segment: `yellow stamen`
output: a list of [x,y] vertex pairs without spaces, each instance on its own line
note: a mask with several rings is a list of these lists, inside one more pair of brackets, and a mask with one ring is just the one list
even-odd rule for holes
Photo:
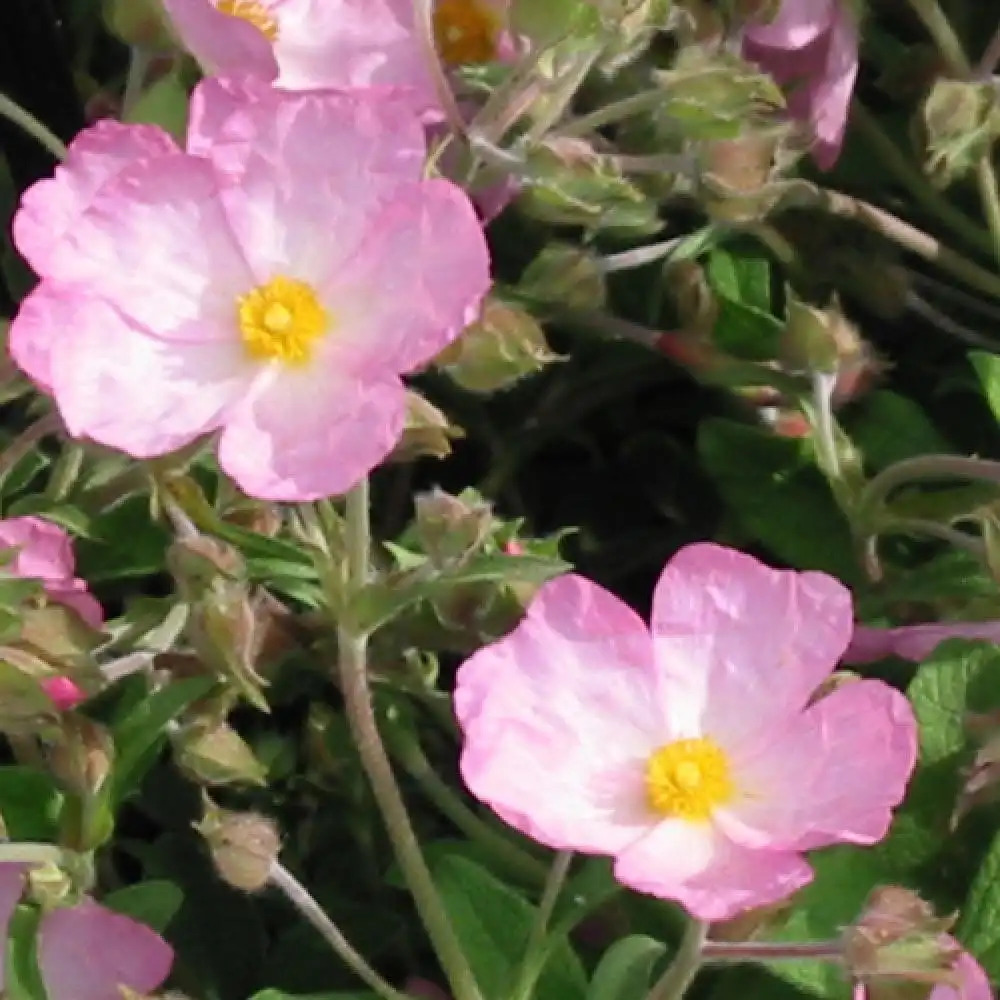
[[433,24],[436,47],[446,65],[453,66],[488,62],[496,58],[501,30],[500,18],[483,0],[438,0],[433,13]]
[[279,360],[291,365],[305,364],[311,359],[316,341],[328,331],[330,324],[329,316],[309,284],[283,276],[278,276],[240,297],[237,302],[238,322],[245,349],[252,358],[259,360]]
[[244,20],[253,26],[272,43],[278,39],[279,29],[277,20],[266,6],[258,0],[217,0],[217,8],[221,13]]
[[662,746],[652,754],[647,762],[645,780],[648,803],[653,809],[662,814],[691,821],[706,821],[715,809],[730,800],[734,791],[728,760],[723,750],[712,740],[703,738],[679,740]]

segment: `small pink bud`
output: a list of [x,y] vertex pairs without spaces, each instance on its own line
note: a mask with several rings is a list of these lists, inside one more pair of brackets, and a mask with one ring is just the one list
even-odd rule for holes
[[72,680],[63,676],[58,676],[42,680],[41,685],[42,689],[59,711],[69,711],[86,699],[86,693]]
[[504,544],[503,548],[505,553],[510,556],[519,556],[524,555],[524,549],[520,542],[514,539],[512,539]]

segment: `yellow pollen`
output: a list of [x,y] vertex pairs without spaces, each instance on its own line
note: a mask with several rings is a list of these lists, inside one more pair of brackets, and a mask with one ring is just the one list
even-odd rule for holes
[[713,740],[702,738],[677,740],[658,748],[650,757],[646,766],[645,783],[648,802],[653,809],[661,814],[691,821],[703,822],[709,818],[714,810],[731,799],[734,792],[728,761],[724,752]]
[[500,19],[483,0],[438,0],[433,13],[433,23],[436,46],[445,64],[449,66],[455,66],[488,62],[496,58],[501,28]]
[[283,276],[278,276],[237,299],[238,324],[246,352],[255,360],[278,360],[291,365],[305,364],[311,359],[315,342],[326,333],[330,325],[329,316],[309,284]]
[[253,26],[271,42],[277,41],[279,32],[277,21],[266,6],[258,0],[217,0],[217,9],[222,13],[229,16],[240,18]]

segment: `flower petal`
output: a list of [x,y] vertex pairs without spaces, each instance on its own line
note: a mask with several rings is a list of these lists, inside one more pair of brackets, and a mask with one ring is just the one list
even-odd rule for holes
[[948,985],[935,985],[927,1000],[994,1000],[994,995],[990,981],[985,971],[970,953],[962,951],[955,963],[954,970],[960,979],[960,991]]
[[535,596],[523,621],[509,636],[477,652],[458,669],[453,705],[465,736],[460,765],[463,779],[471,792],[514,827],[548,846],[612,854],[657,822],[647,804],[644,785],[645,764],[652,749],[668,738],[661,708],[661,694],[647,630],[637,615],[610,593],[579,576],[568,575],[546,583]]
[[72,327],[65,324],[71,317],[67,311],[66,296],[49,286],[48,282],[43,281],[23,299],[9,327],[8,334],[8,351],[14,363],[46,393],[52,394],[52,358],[54,349],[61,340],[72,336]]
[[629,887],[658,897],[677,901],[698,919],[713,921],[726,920],[744,911],[783,899],[810,881],[813,873],[805,860],[795,853],[751,850],[733,843],[711,825],[669,819],[624,849],[615,860],[615,878]]
[[773,726],[796,714],[833,667],[849,641],[852,630],[851,595],[838,581],[822,573],[773,570],[749,555],[711,544],[695,544],[682,549],[667,565],[655,590],[652,626],[658,661],[668,678],[671,705],[687,710],[688,717],[675,719],[675,727],[689,729],[686,735],[712,736],[732,753],[747,751],[754,740],[766,739]]
[[[420,178],[426,147],[421,124],[397,101],[358,94],[276,95],[242,104],[228,119],[201,111],[201,129],[211,124],[219,131],[210,139],[203,133],[199,138],[223,179],[222,197],[228,220],[259,282],[281,273],[316,284],[353,254],[366,235],[372,216],[386,199],[394,197],[398,182]],[[203,102],[211,104],[220,90],[217,85],[199,90]]]
[[47,583],[66,583],[73,579],[75,563],[71,539],[66,530],[55,524],[35,516],[22,516],[0,520],[0,548],[18,548],[19,552],[7,569],[20,577],[40,580]]
[[88,438],[140,458],[167,454],[220,425],[227,410],[249,384],[252,367],[244,357],[240,344],[222,341],[198,343],[169,342],[144,334],[103,301],[67,295],[62,300],[67,328],[72,330],[53,357],[53,390],[59,410],[71,435]]
[[121,1000],[123,986],[142,994],[152,993],[166,978],[173,962],[173,952],[169,945],[148,927],[109,910],[90,900],[86,900],[75,907],[57,909],[44,916],[40,925],[38,941],[38,962],[49,1000]]
[[893,656],[912,661],[919,662],[930,657],[939,644],[951,638],[959,638],[973,640],[980,639],[1000,644],[1000,621],[982,621],[978,622],[955,622],[933,623],[892,628],[876,628],[860,625],[856,627],[851,641],[842,659],[844,663],[853,665],[870,663],[886,657]]
[[744,37],[759,45],[777,49],[799,49],[809,46],[830,30],[837,15],[837,7],[841,0],[783,0],[771,21],[749,24],[744,31]]
[[485,237],[473,207],[466,194],[448,181],[436,180],[397,187],[390,204],[372,224],[371,233],[354,260],[339,274],[330,275],[326,288],[338,330],[338,361],[351,371],[372,377],[387,369],[402,374],[431,359],[455,339],[476,316],[490,284],[490,259]]
[[432,77],[414,20],[412,0],[340,0],[336,4],[325,0],[283,0],[280,10],[281,32],[275,48],[280,68],[279,86],[291,90],[397,88],[402,91],[409,107],[417,114],[437,106],[438,100]]
[[339,380],[319,364],[301,372],[293,369],[272,372],[253,389],[228,418],[219,445],[219,463],[246,493],[257,498],[290,502],[304,502],[347,492],[391,451],[401,435],[405,417],[405,392],[399,380],[372,382]]
[[54,176],[37,182],[25,191],[12,224],[14,242],[19,252],[38,274],[47,277],[60,277],[58,246],[101,188],[131,162],[179,152],[176,144],[170,136],[159,128],[148,125],[127,125],[109,119],[101,121],[80,133],[70,145],[65,161],[56,168]]
[[849,11],[844,10],[836,17],[829,37],[825,65],[821,74],[810,87],[810,111],[809,118],[814,137],[813,156],[820,169],[830,169],[839,157],[845,134],[853,91],[859,68],[859,43],[857,27]]
[[72,255],[74,278],[85,283],[92,296],[105,298],[153,334],[175,340],[205,340],[236,334],[236,298],[256,285],[243,257],[234,242],[219,200],[216,176],[208,162],[180,153],[132,164],[107,183],[62,243],[67,259]]
[[916,759],[916,721],[905,697],[885,683],[873,680],[852,682],[823,697],[750,759],[736,761],[734,779],[742,797],[718,816],[728,835],[747,846],[787,850],[807,850],[839,842],[873,844],[884,836],[891,821],[891,809],[901,802]]
[[268,81],[274,80],[278,73],[278,66],[272,45],[263,33],[244,19],[219,12],[212,0],[164,0],[164,6],[182,43],[193,54],[209,75],[251,74]]
[[25,873],[30,866],[22,863],[0,862],[0,993],[5,989],[4,968],[8,927],[22,893]]

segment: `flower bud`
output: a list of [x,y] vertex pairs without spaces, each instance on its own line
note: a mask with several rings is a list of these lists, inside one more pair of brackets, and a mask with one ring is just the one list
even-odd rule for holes
[[541,327],[535,319],[522,308],[492,298],[485,303],[480,320],[469,327],[459,339],[439,356],[436,363],[461,387],[470,391],[487,393],[509,387],[522,378],[541,370],[547,364],[562,359],[550,351]]
[[607,297],[606,279],[596,255],[590,251],[572,244],[550,243],[526,268],[517,284],[517,293],[534,301],[582,312],[596,311],[605,308]]
[[1000,132],[1000,99],[992,83],[939,79],[931,88],[921,109],[921,128],[925,151],[925,169],[933,180],[943,188],[972,172],[980,160],[989,153]]
[[52,773],[66,790],[83,798],[91,798],[99,793],[110,773],[114,756],[114,745],[110,734],[105,727],[81,715],[74,715],[63,718],[59,739],[49,748],[48,761]]
[[785,369],[794,372],[836,372],[842,361],[855,358],[862,349],[862,342],[855,328],[848,322],[835,303],[824,310],[792,298],[788,304],[786,321],[781,340],[780,355]]
[[28,872],[26,878],[27,893],[31,900],[39,905],[44,910],[54,909],[74,901],[75,887],[73,878],[60,866],[52,862],[32,867]]
[[70,711],[87,698],[86,694],[74,680],[64,676],[57,676],[41,680],[41,687],[56,709],[61,712]]
[[435,564],[440,566],[454,563],[481,549],[495,524],[492,507],[470,488],[458,496],[453,496],[436,487],[430,492],[417,495],[415,499],[416,521],[416,532],[424,550]]
[[205,798],[206,809],[202,821],[195,826],[208,843],[216,869],[224,881],[235,888],[249,892],[257,891],[266,886],[270,878],[271,869],[280,851],[280,838],[276,825],[264,816],[252,813],[236,813],[221,809]]
[[167,551],[167,564],[177,583],[179,591],[185,600],[197,600],[221,577],[232,579],[242,578],[245,570],[245,563],[242,556],[234,547],[216,539],[201,535],[188,538],[183,538],[174,542]]
[[938,918],[930,906],[909,889],[893,886],[884,886],[875,889],[870,895],[859,918],[843,933],[843,956],[848,969],[854,979],[867,983],[876,983],[880,981],[934,984],[954,984],[956,980],[953,967],[961,949],[945,934],[954,922],[954,918]]
[[241,736],[225,722],[204,724],[195,722],[186,726],[171,736],[176,761],[181,771],[195,782],[209,785],[246,784],[265,785],[267,771]]
[[450,422],[444,413],[415,391],[406,390],[406,418],[401,439],[388,458],[388,462],[410,462],[422,457],[445,458],[452,452],[451,440],[464,436],[464,432]]

